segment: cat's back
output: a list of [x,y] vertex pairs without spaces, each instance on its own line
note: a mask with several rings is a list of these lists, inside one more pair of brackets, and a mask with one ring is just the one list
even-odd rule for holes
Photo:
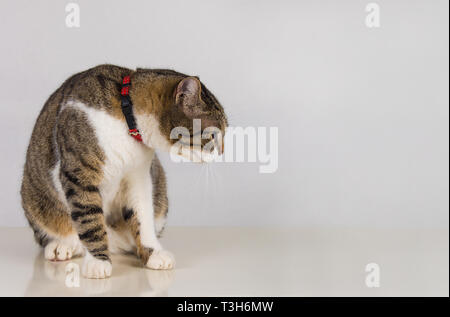
[[[112,109],[111,101],[120,101],[120,86],[122,77],[133,72],[128,69],[112,65],[101,65],[73,75],[67,79],[48,99],[40,112],[33,129],[27,151],[21,188],[22,205],[25,211],[25,215],[33,229],[35,237],[39,244],[45,246],[50,238],[49,234],[56,233],[66,235],[73,232],[72,224],[64,201],[60,199],[60,190],[55,181],[59,176],[59,169],[62,151],[71,155],[81,155],[80,146],[90,147],[95,151],[100,152],[94,141],[95,137],[94,132],[88,124],[85,116],[80,112],[73,109],[66,111],[65,106],[71,101],[78,101],[89,107]],[[68,137],[64,140],[60,140],[61,133]]]
[[111,65],[100,65],[79,73],[75,74],[67,79],[48,99],[42,109],[36,121],[29,143],[24,170],[24,176],[28,179],[32,179],[36,180],[36,185],[46,188],[48,191],[53,192],[50,171],[56,165],[58,158],[58,153],[55,137],[55,130],[58,120],[58,116],[62,107],[70,101],[78,101],[90,107],[103,108],[108,111],[111,106],[111,100],[119,100],[120,96],[120,88],[122,77],[133,71],[122,67]]
[[[45,161],[53,164],[51,146],[53,142],[53,132],[57,119],[61,107],[69,101],[74,100],[81,102],[87,106],[101,108],[111,108],[111,99],[118,99],[122,77],[130,73],[132,71],[122,67],[111,65],[100,65],[76,74],[68,78],[47,100],[38,117],[34,127],[29,146],[29,154],[33,156],[45,156]],[[33,145],[38,145],[38,149]],[[41,141],[46,140],[45,144]]]

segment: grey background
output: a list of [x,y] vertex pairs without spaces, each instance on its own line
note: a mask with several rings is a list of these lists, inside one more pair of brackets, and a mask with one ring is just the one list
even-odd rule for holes
[[381,7],[381,29],[370,29],[365,26],[365,6],[369,1],[77,1],[81,8],[81,28],[71,29],[65,27],[65,1],[1,1],[0,5],[0,85],[1,89],[0,142],[1,149],[0,226],[23,226],[25,222],[20,206],[19,187],[25,152],[34,122],[47,97],[70,75],[101,63],[111,63],[129,67],[164,67],[199,76],[224,104],[232,126],[275,126],[279,128],[279,168],[275,174],[258,174],[258,164],[228,163],[203,166],[192,164],[175,164],[165,155],[161,156],[169,178],[170,225],[265,225],[417,227],[448,227],[448,160],[448,1],[376,1]]

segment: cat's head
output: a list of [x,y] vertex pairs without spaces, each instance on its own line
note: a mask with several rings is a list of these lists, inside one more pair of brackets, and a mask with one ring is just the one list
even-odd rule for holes
[[157,109],[153,108],[155,114],[159,124],[160,135],[165,139],[167,145],[172,153],[175,153],[189,160],[200,161],[208,161],[212,158],[215,151],[222,155],[224,148],[223,138],[225,134],[225,130],[228,125],[227,117],[223,108],[216,98],[197,77],[184,75],[181,77],[176,75],[182,75],[174,72],[175,75],[159,80],[152,80],[152,99],[154,100],[159,98],[161,106]]

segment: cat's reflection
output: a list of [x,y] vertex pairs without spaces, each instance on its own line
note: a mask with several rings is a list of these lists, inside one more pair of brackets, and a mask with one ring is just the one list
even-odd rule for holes
[[113,273],[113,277],[106,279],[87,279],[82,277],[80,273],[81,270],[82,258],[77,258],[70,261],[56,262],[52,262],[45,260],[41,252],[35,259],[34,263],[33,274],[25,293],[25,296],[167,296],[169,287],[173,280],[174,274],[174,270],[151,270],[142,267],[137,259],[131,256],[121,255],[113,256],[112,260],[114,264]]

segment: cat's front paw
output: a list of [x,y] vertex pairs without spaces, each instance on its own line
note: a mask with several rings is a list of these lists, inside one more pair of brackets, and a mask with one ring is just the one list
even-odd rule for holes
[[150,256],[146,264],[147,268],[159,270],[171,269],[175,267],[175,262],[174,257],[169,251],[163,250],[154,250]]
[[85,258],[82,269],[82,273],[84,277],[94,279],[101,279],[106,278],[111,276],[112,272],[112,265],[110,261],[106,260],[100,260],[88,255]]

